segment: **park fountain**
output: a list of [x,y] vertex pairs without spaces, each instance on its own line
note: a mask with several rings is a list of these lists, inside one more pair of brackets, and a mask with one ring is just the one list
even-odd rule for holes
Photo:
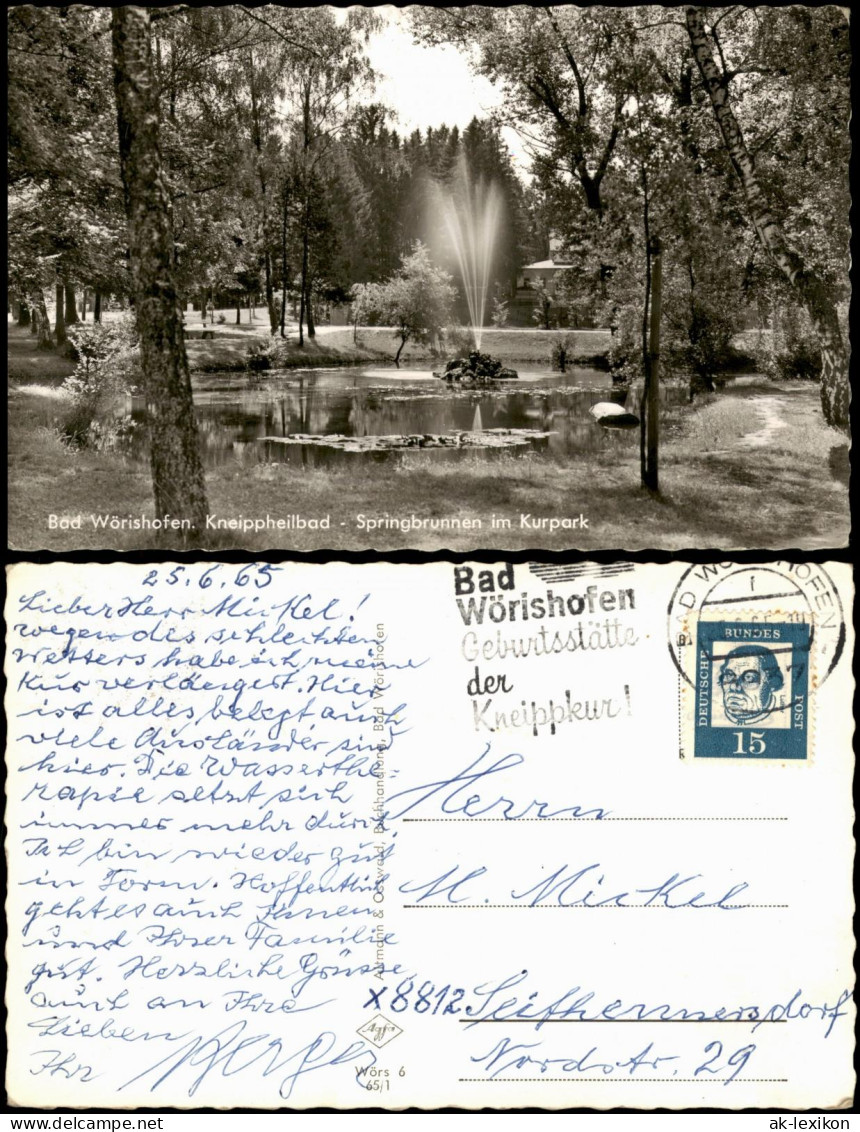
[[457,262],[468,307],[471,328],[475,349],[480,351],[482,333],[491,278],[492,259],[497,240],[501,215],[501,198],[496,185],[471,178],[465,158],[461,155],[451,188],[441,194],[441,208],[446,228]]
[[447,381],[482,385],[502,380],[516,379],[518,374],[490,356],[481,352],[482,333],[491,281],[492,261],[498,238],[502,206],[501,197],[496,185],[471,178],[465,158],[462,154],[450,188],[439,189],[438,206],[444,221],[450,245],[457,263],[468,308],[471,334],[474,346],[466,357],[456,357],[448,361],[445,371],[433,374]]

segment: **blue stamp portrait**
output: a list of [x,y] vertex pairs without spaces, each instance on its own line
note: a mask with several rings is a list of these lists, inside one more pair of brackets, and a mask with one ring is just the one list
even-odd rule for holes
[[700,621],[696,629],[695,758],[807,759],[810,636],[810,624],[789,622]]

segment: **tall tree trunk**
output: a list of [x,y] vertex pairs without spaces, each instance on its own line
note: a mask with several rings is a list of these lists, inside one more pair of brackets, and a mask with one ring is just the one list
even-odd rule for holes
[[660,239],[655,236],[651,251],[651,317],[650,321],[648,365],[643,393],[643,418],[646,422],[646,464],[643,485],[656,494],[659,490],[658,462],[659,436],[659,372],[662,266],[662,249]]
[[642,171],[643,197],[643,231],[645,246],[645,289],[641,332],[642,340],[642,356],[643,374],[647,374],[649,365],[649,330],[650,320],[652,249],[650,226],[650,204],[647,175],[643,164]]
[[[302,325],[309,302],[308,284],[309,266],[309,246],[310,238],[309,234],[310,222],[310,190],[308,185],[305,186],[306,197],[305,206],[303,212],[301,278],[300,287],[301,301],[299,319],[299,345],[303,345],[304,340]],[[308,329],[309,337],[311,333],[309,324]]]
[[102,308],[102,295],[100,290],[96,289],[94,297],[93,317],[95,322],[99,323],[101,322]]
[[49,351],[53,349],[54,344],[52,339],[50,323],[43,292],[41,288],[37,288],[30,292],[30,305],[32,313],[32,327],[37,339],[37,349]]
[[67,342],[64,312],[64,302],[65,296],[63,284],[59,281],[55,287],[55,338],[57,346],[62,346]]
[[396,368],[399,368],[400,358],[402,351],[405,346],[408,339],[408,335],[405,337],[401,337],[400,345],[399,345],[394,359]]
[[271,258],[268,242],[269,235],[267,182],[263,162],[263,128],[258,96],[255,81],[253,51],[248,52],[248,76],[251,105],[251,122],[252,142],[256,151],[256,159],[257,173],[261,191],[262,232],[264,257],[265,296],[270,325],[270,334],[275,335],[278,327],[278,318],[274,300]]
[[287,282],[288,272],[287,249],[289,194],[285,175],[282,192],[282,214],[281,237],[281,264],[282,290],[279,325],[281,338],[285,338],[285,323],[287,299]]
[[279,324],[279,318],[274,298],[274,291],[272,279],[272,270],[270,253],[268,247],[264,254],[265,291],[266,297],[266,303],[269,316],[270,328],[270,332],[273,337],[277,333]]
[[31,315],[30,308],[26,300],[20,300],[17,318],[17,325],[22,326],[31,326]]
[[241,306],[237,304],[236,309],[236,325],[241,325]]
[[[643,209],[643,225],[646,241],[646,269],[642,329],[642,360],[644,380],[647,384],[649,371],[648,354],[648,334],[651,294],[651,244],[649,230],[647,199]],[[639,438],[640,480],[644,487],[647,483],[648,472],[647,451],[647,405],[644,387],[640,412],[640,434]]]
[[314,338],[316,333],[313,313],[312,294],[312,282],[309,278],[307,284],[306,309],[306,317],[308,336],[310,338]]
[[81,308],[81,314],[80,312],[81,321],[86,322],[87,302],[87,291],[85,287],[82,291]]
[[311,84],[309,79],[305,84],[303,96],[303,130],[302,189],[304,196],[302,215],[302,248],[300,290],[299,331],[299,346],[304,346],[304,335],[303,324],[305,312],[309,258],[309,236],[311,205],[310,188],[309,152],[312,140],[311,113]]
[[789,243],[782,227],[773,214],[757,175],[754,159],[747,148],[743,134],[729,101],[729,78],[715,62],[710,38],[705,28],[703,8],[686,7],[686,23],[693,54],[712,105],[725,148],[741,183],[749,215],[759,240],[770,257],[797,292],[812,321],[822,351],[822,369],[820,389],[823,414],[829,424],[847,431],[849,426],[848,356],[842,337],[834,302],[827,285],[804,265],[802,258]]
[[302,236],[302,256],[300,290],[299,333],[299,345],[304,346],[304,333],[303,326],[307,303],[307,281],[308,275],[309,241],[308,223],[309,217],[309,208],[306,204]]
[[166,191],[162,176],[158,122],[158,93],[153,79],[149,9],[125,6],[112,8],[112,39],[120,156],[128,222],[129,256],[151,437],[151,461],[156,517],[180,519],[179,540],[186,545],[199,545],[206,522],[207,503],[180,308],[172,268],[172,243]]
[[74,285],[64,280],[65,310],[65,322],[67,326],[76,323],[78,320]]

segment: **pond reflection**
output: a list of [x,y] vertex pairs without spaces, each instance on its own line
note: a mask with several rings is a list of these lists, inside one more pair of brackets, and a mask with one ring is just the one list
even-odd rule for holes
[[[552,433],[547,439],[532,442],[528,447],[562,456],[638,444],[638,430],[607,430],[595,423],[588,410],[599,401],[621,400],[606,372],[578,367],[565,374],[519,367],[520,381],[491,388],[462,389],[445,384],[426,370],[401,370],[365,367],[340,367],[333,370],[288,371],[247,374],[194,374],[194,397],[205,467],[218,467],[230,462],[278,462],[308,466],[326,466],[370,460],[382,462],[403,458],[401,452],[343,452],[331,447],[269,443],[266,439],[306,433],[355,437],[439,433],[505,428],[538,430]],[[145,408],[136,398],[131,408],[138,425],[131,455],[146,459],[148,444]],[[497,450],[466,448],[427,450],[422,459],[461,459],[464,454],[496,457]],[[660,391],[665,402],[682,403],[684,389],[667,388]],[[625,408],[637,414],[641,391],[630,390]]]

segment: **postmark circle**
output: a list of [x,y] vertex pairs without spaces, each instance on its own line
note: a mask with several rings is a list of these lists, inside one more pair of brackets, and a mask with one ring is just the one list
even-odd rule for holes
[[785,619],[807,621],[810,625],[810,650],[815,657],[819,685],[829,677],[844,651],[846,632],[843,607],[836,587],[824,568],[818,564],[781,562],[749,565],[729,562],[691,566],[685,571],[674,590],[668,606],[668,647],[674,664],[686,682],[693,685],[695,681],[688,669],[694,651],[684,647],[688,642],[685,633],[692,618],[719,616],[729,621],[741,613],[747,618],[751,610],[763,621]]

